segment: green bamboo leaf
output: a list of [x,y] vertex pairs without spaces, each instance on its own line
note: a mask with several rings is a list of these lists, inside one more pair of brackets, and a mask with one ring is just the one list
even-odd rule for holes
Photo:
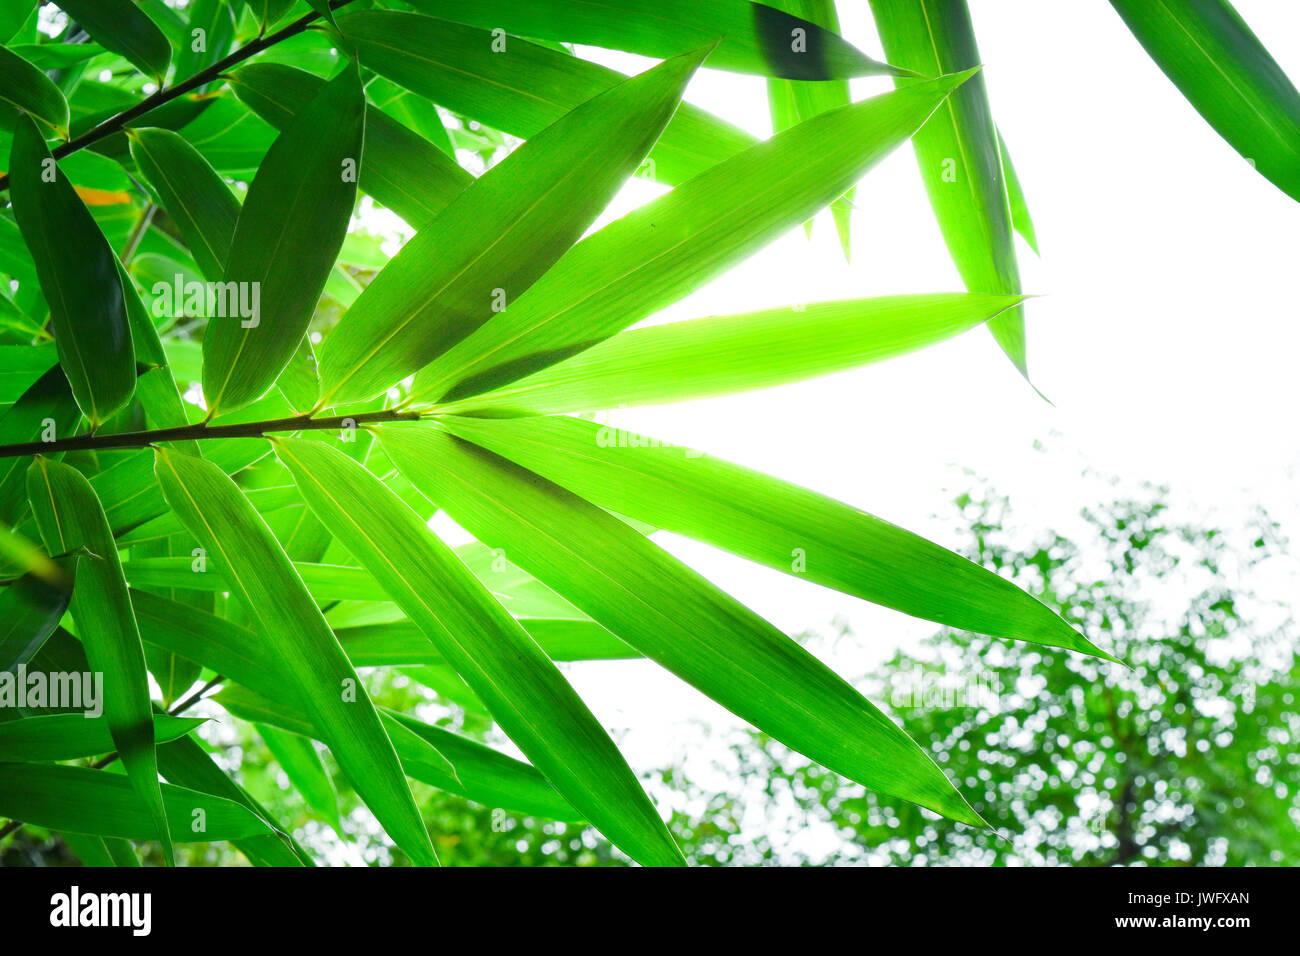
[[46,133],[61,139],[68,139],[69,107],[63,93],[41,70],[7,48],[0,46],[0,110],[0,129],[13,129],[16,111],[24,112],[46,127]]
[[368,286],[323,345],[319,360],[324,404],[367,399],[388,389],[447,349],[515,300],[577,240],[644,156],[670,118],[688,81],[708,51],[697,51],[668,61],[588,101],[530,140],[469,187],[435,222],[414,237]]
[[162,839],[164,854],[170,865],[174,859],[164,802],[159,790],[154,733],[144,653],[112,532],[98,497],[84,475],[67,465],[37,455],[27,473],[28,497],[46,549],[53,554],[66,554],[82,548],[87,552],[78,558],[75,584],[70,609],[92,671],[103,676],[103,710],[131,784],[154,818],[154,836]]
[[0,523],[0,581],[30,573],[38,579],[55,586],[68,587],[69,580],[64,570],[42,552],[39,547],[20,533]]
[[[627,79],[625,75],[557,50],[509,37],[506,55],[494,51],[500,40],[490,30],[464,26],[413,14],[388,11],[363,11],[340,18],[340,27],[368,68],[437,104],[499,130],[528,140],[574,109]],[[677,110],[651,151],[644,173],[668,185],[682,182],[755,143],[754,137],[685,102]],[[667,58],[718,40],[716,35],[664,51]]]
[[190,5],[189,18],[183,41],[180,45],[176,57],[176,77],[182,80],[190,78],[225,57],[231,47],[235,37],[236,18],[235,9],[237,5],[221,0],[195,0]]
[[[156,838],[153,815],[126,779],[119,775],[75,766],[0,763],[0,814],[50,829],[134,840],[148,840]],[[246,808],[225,799],[168,784],[161,786],[161,796],[172,824],[168,842],[214,842],[266,835],[270,828]]]
[[539,476],[425,423],[417,427],[387,426],[375,429],[378,441],[404,475],[438,502],[454,520],[486,545],[504,548],[514,562],[561,593],[623,640],[737,714],[794,749],[869,788],[897,796],[960,821],[979,826],[983,822],[926,754],[899,728],[802,647],[607,512]]
[[334,14],[331,5],[331,0],[307,0],[308,4],[323,18],[332,26],[335,26]]
[[299,113],[275,141],[254,178],[242,208],[226,261],[224,283],[259,291],[259,304],[251,318],[238,313],[210,317],[204,340],[203,386],[210,417],[249,405],[270,387],[298,348],[343,241],[355,202],[365,117],[364,97],[357,68],[351,64]]
[[849,369],[914,351],[971,329],[1019,303],[1022,297],[963,294],[935,294],[885,297],[810,304],[736,315],[689,320],[621,332],[578,355],[493,391],[440,407],[441,412],[487,409],[548,414],[685,401],[764,388]]
[[[214,764],[213,760],[191,736],[183,736],[156,748],[159,770],[170,783],[242,805],[263,821],[275,835],[255,836],[232,841],[255,866],[312,866],[312,861],[290,836],[279,831],[266,811]],[[33,661],[44,672],[87,672],[90,667],[80,642],[59,629]]]
[[0,43],[8,44],[22,28],[32,15],[37,10],[38,0],[3,0],[0,4]]
[[265,823],[275,835],[262,835],[233,840],[234,845],[256,866],[298,867],[315,865],[309,856],[290,835],[279,831],[267,810],[232,780],[215,764],[211,756],[191,737],[186,736],[157,747],[159,768],[165,778],[173,784],[242,805]]
[[56,347],[49,343],[30,345],[0,345],[0,412],[7,410],[43,375],[58,362]]
[[502,728],[564,797],[616,844],[645,865],[682,865],[684,860],[644,791],[608,735],[551,661],[449,549],[437,539],[422,520],[362,466],[322,442],[286,439],[275,441],[276,453],[293,475],[313,511],[375,577],[484,702]]
[[[770,78],[767,82],[770,111],[775,132],[783,131],[819,114],[848,105],[852,99],[847,79],[811,81]],[[773,0],[768,5],[811,22],[835,34],[840,32],[834,0]],[[846,261],[850,256],[850,222],[853,195],[852,190],[830,206]],[[810,233],[812,224],[810,219],[804,226]]]
[[[1013,241],[1005,178],[983,77],[977,76],[957,90],[912,138],[920,172],[949,252],[969,292],[1013,295],[1022,291]],[[871,0],[871,7],[887,59],[924,77],[974,68],[981,62],[966,0]],[[1028,377],[1023,310],[1018,306],[989,323],[990,332],[1019,370]],[[900,88],[916,82],[907,78],[896,81]]]
[[[574,821],[582,819],[534,767],[470,739],[406,716],[381,709],[381,715],[408,776],[437,788],[464,796],[485,806],[496,807],[555,820]],[[290,706],[280,697],[272,698],[241,686],[227,688],[213,698],[239,719],[268,724],[299,735],[319,736],[300,707]]]
[[[0,443],[7,444],[51,440],[72,435],[80,418],[80,411],[61,367],[55,366],[39,378],[7,411],[0,415]],[[0,459],[0,520],[13,524],[23,515],[27,505],[25,485],[26,458],[16,457]]]
[[73,832],[61,834],[64,841],[75,856],[87,867],[140,866],[129,841],[115,839],[107,840],[101,837]]
[[309,806],[322,816],[339,833],[343,833],[339,814],[337,793],[333,783],[311,741],[303,736],[258,724],[256,728],[272,755]]
[[[220,592],[228,590],[223,574],[215,565],[197,574],[191,557],[134,558],[124,565],[132,587],[148,590],[180,588],[206,592]],[[319,603],[343,600],[362,601],[384,601],[386,594],[372,575],[363,568],[307,562],[295,562],[291,565],[313,599]]]
[[229,478],[210,462],[157,450],[156,472],[165,498],[224,574],[233,597],[260,623],[267,640],[277,648],[286,677],[301,696],[315,724],[326,733],[326,742],[359,794],[400,847],[419,865],[434,865],[438,862],[398,761],[363,685],[268,527]]
[[[407,621],[336,628],[336,635],[355,666],[404,666],[438,664],[444,661],[442,655],[424,636],[418,626]],[[603,660],[635,658],[641,656],[604,628],[590,620],[531,618],[518,621],[550,659],[556,661]]]
[[294,5],[295,0],[244,0],[263,26],[263,32],[281,19]]
[[411,6],[435,16],[490,29],[501,27],[510,34],[617,49],[660,58],[724,38],[709,63],[710,68],[803,80],[823,80],[880,74],[907,75],[893,67],[872,60],[831,31],[771,6],[742,0],[711,0],[706,5],[690,0],[612,0],[608,2],[575,4],[564,0],[411,0]]
[[[440,149],[391,118],[374,109],[367,108],[363,154],[366,159],[360,174],[359,187],[419,229],[429,222],[473,181],[473,177]],[[228,79],[236,96],[266,122],[281,130],[324,86],[326,82],[302,70],[278,64],[256,63],[235,71]]]
[[116,255],[70,183],[54,161],[33,121],[20,117],[15,133],[10,163],[10,190],[17,222],[34,259],[42,290],[49,305],[61,363],[77,401],[93,430],[130,400],[136,380],[133,347]]
[[577,243],[543,278],[508,308],[417,374],[411,400],[451,399],[495,388],[584,350],[686,295],[834,200],[920,126],[950,92],[972,75],[968,73],[919,84],[818,116],[720,164]]
[[67,609],[71,596],[71,578],[65,576],[61,582],[51,582],[33,574],[28,574],[0,588],[0,673],[9,672],[32,658],[57,626]]
[[[31,763],[68,760],[105,754],[115,750],[115,745],[106,718],[90,718],[80,713],[28,717],[0,723],[0,761]],[[185,718],[160,715],[154,717],[154,738],[161,743],[174,740],[189,733],[205,722],[207,718]]]
[[1146,0],[1111,0],[1112,5],[1150,56],[1205,120],[1262,175],[1291,197],[1300,201],[1300,92],[1227,0]]
[[1003,171],[1006,178],[1010,216],[1013,228],[1021,235],[1037,256],[1039,252],[1036,231],[1028,207],[1027,200],[1001,133],[997,131],[999,153]]
[[132,157],[157,194],[161,205],[168,211],[200,270],[207,279],[214,282],[223,278],[225,262],[240,213],[239,202],[222,179],[197,150],[179,134],[165,129],[145,128],[128,130]]
[[452,417],[438,419],[448,431],[506,457],[603,508],[646,520],[665,530],[692,537],[785,572],[912,615],[957,628],[1075,650],[1113,661],[1117,659],[1095,647],[1049,608],[998,575],[912,533],[841,502],[724,461],[575,418],[539,417],[492,419]]
[[131,0],[61,0],[58,6],[106,48],[120,54],[160,83],[167,73],[171,60],[172,50],[165,34],[144,11]]

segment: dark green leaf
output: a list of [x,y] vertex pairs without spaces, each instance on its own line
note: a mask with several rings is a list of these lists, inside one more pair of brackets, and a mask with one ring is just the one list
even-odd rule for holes
[[167,71],[171,61],[171,47],[164,33],[144,11],[131,0],[60,0],[58,6],[106,48],[122,55],[160,83]]
[[103,676],[103,710],[132,785],[155,820],[154,835],[161,838],[169,864],[173,856],[164,804],[159,791],[152,712],[143,650],[112,533],[99,500],[86,478],[73,467],[38,456],[27,472],[28,495],[45,547],[52,554],[66,554],[83,548],[86,552],[77,559],[76,578],[70,609],[92,671]]
[[[122,776],[92,769],[58,765],[0,764],[0,814],[51,829],[146,841],[155,838],[154,819],[148,807]],[[266,835],[271,829],[247,809],[231,801],[171,785],[161,785],[161,797],[172,825],[168,842],[210,842]]]
[[1208,123],[1262,175],[1300,202],[1300,92],[1227,0],[1111,0],[1114,7],[1151,57]]
[[[225,262],[240,213],[239,202],[222,179],[197,150],[180,135],[169,130],[145,128],[129,131],[131,154],[145,177],[157,192],[160,203],[170,214],[196,263],[207,279],[214,282],[223,278]],[[178,313],[180,308],[173,295],[172,301]]]
[[42,288],[49,305],[60,361],[78,403],[94,430],[130,400],[135,384],[134,352],[116,255],[70,183],[51,155],[33,121],[20,117],[15,133],[10,164],[10,190],[17,222],[34,259]]
[[46,132],[63,139],[68,138],[69,112],[68,104],[62,92],[41,70],[7,48],[0,46],[0,128],[12,128],[17,111],[23,111],[47,127]]

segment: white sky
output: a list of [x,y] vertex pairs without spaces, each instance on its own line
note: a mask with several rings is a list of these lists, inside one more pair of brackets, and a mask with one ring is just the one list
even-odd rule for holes
[[[1097,501],[1105,489],[1080,477],[1085,465],[1124,479],[1168,484],[1189,515],[1236,515],[1258,501],[1296,534],[1300,437],[1296,422],[1300,344],[1300,206],[1258,175],[1202,120],[1153,64],[1107,3],[971,0],[992,104],[1027,194],[1044,258],[1020,246],[1025,291],[1043,295],[1027,305],[1030,373],[1054,406],[1035,396],[983,330],[893,362],[779,389],[663,408],[625,410],[609,421],[707,451],[832,495],[954,547],[965,543],[932,514],[946,511],[958,466],[969,467],[1011,496],[1017,520],[1031,529],[1069,529],[1080,507]],[[820,217],[810,243],[799,228],[652,322],[828,299],[962,289],[928,205],[910,146],[904,146],[869,174],[857,189],[853,263],[845,265],[828,214]],[[847,678],[936,628],[689,542],[660,534],[656,539],[789,633],[829,629],[833,618],[845,620],[858,635],[821,656]],[[622,739],[635,768],[645,771],[678,757],[687,723],[699,718],[735,724],[723,711],[654,665],[636,662],[574,665],[569,674],[594,710]],[[705,70],[691,83],[687,99],[762,137],[771,133],[763,80]],[[1300,77],[1300,3],[1240,0],[1236,7],[1292,77]],[[865,3],[842,4],[843,34],[870,55],[882,55]],[[656,187],[636,181],[619,197],[602,223],[655,196]],[[583,55],[631,73],[645,67],[634,57],[584,48]],[[856,82],[856,99],[887,90],[889,80]],[[1272,589],[1295,588],[1294,567]],[[1049,443],[1046,455],[1031,450],[1035,439]]]

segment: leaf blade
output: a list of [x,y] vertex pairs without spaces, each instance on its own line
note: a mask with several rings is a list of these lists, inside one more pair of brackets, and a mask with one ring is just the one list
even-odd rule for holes
[[[212,316],[204,340],[203,386],[210,417],[241,408],[260,397],[271,386],[297,350],[343,242],[355,202],[365,119],[364,96],[357,67],[349,66],[304,108],[276,139],[253,180],[236,225],[224,271],[224,283],[259,291],[252,317],[237,314]],[[260,322],[263,311],[271,321]]]
[[[312,509],[376,578],[486,704],[499,724],[562,795],[626,852],[647,865],[681,865],[685,862],[641,786],[607,734],[547,656],[417,516],[360,465],[321,442],[286,439],[276,441],[277,454],[292,473]],[[365,509],[365,525],[352,513],[358,503]]]
[[686,83],[704,57],[701,50],[668,61],[591,99],[532,139],[475,182],[427,228],[413,238],[367,287],[322,347],[320,365],[323,402],[334,403],[368,399],[394,385],[487,321],[542,275],[583,232],[649,148],[672,114]]
[[[327,743],[359,793],[396,842],[420,865],[436,865],[437,860],[392,746],[360,681],[270,530],[233,483],[211,462],[156,450],[156,472],[167,501],[220,566],[235,595],[281,650],[288,673],[317,725],[327,734]],[[348,690],[355,693],[354,701],[343,699]]]
[[1227,0],[1191,0],[1175,5],[1162,0],[1148,3],[1112,0],[1113,7],[1159,68],[1173,82],[1202,117],[1261,174],[1289,196],[1300,202],[1300,92]]
[[377,439],[402,472],[485,545],[505,548],[517,564],[555,589],[632,646],[745,719],[813,759],[857,781],[973,825],[983,823],[948,780],[911,739],[852,688],[797,644],[605,511],[486,450],[429,426],[410,428],[401,423],[376,429]]

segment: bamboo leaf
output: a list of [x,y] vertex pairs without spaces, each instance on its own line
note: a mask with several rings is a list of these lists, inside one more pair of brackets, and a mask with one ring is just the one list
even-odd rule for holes
[[120,54],[160,83],[167,72],[171,61],[171,47],[164,33],[144,11],[131,0],[61,0],[58,6],[106,48]]
[[484,702],[502,728],[565,798],[629,855],[646,865],[681,865],[685,861],[636,778],[609,737],[553,663],[419,517],[362,466],[322,442],[276,440],[276,453],[293,475],[313,511],[375,577]]
[[130,400],[136,378],[131,336],[116,255],[70,183],[52,157],[33,121],[20,117],[15,133],[10,163],[10,190],[17,222],[34,259],[42,290],[49,305],[61,363],[78,404],[94,429]]
[[454,520],[487,546],[503,548],[520,567],[547,583],[626,642],[757,727],[822,764],[870,788],[899,797],[974,826],[983,823],[939,769],[911,739],[852,688],[792,640],[605,511],[537,475],[427,424],[377,427],[377,439],[403,474],[443,507]]
[[69,107],[63,92],[42,71],[8,48],[0,46],[0,115],[0,128],[9,129],[13,128],[16,111],[24,112],[46,127],[46,132],[64,140],[68,137]]
[[1300,201],[1300,92],[1228,0],[1146,0],[1111,0],[1113,6],[1149,55],[1205,120],[1262,175],[1291,197]]
[[269,388],[297,350],[344,239],[355,201],[365,118],[364,97],[357,68],[351,64],[316,96],[277,137],[249,188],[226,259],[225,284],[258,291],[258,304],[250,317],[236,313],[211,317],[204,340],[203,386],[210,417],[249,405]]
[[850,300],[683,321],[621,332],[578,355],[497,389],[440,407],[441,413],[485,409],[515,413],[556,413],[686,401],[769,387],[836,372],[901,355],[967,331],[1017,304],[1022,297],[961,294],[937,294]]
[[[951,256],[969,292],[1013,295],[1022,291],[1013,241],[1005,178],[983,77],[977,75],[951,96],[912,139],[923,182]],[[926,77],[977,67],[981,62],[966,0],[871,0],[871,7],[887,59]],[[1028,377],[1023,310],[1018,306],[989,323],[990,332],[1019,370]],[[902,88],[917,81],[899,78],[897,85]]]
[[7,410],[59,360],[54,345],[48,343],[35,345],[0,345],[0,411]]
[[[62,368],[57,366],[44,373],[20,398],[14,405],[0,416],[0,443],[8,444],[52,439],[73,434],[81,415]],[[25,470],[26,459],[21,457],[0,458],[0,520],[13,524],[26,509]]]
[[[115,774],[72,766],[0,763],[0,814],[51,829],[133,840],[155,839],[153,815],[125,778]],[[169,820],[173,821],[168,842],[211,842],[267,835],[270,828],[247,809],[230,801],[165,783],[160,789]]]
[[1034,225],[1028,207],[1027,200],[1002,136],[999,130],[997,136],[1002,169],[1006,179],[1010,215],[1013,228],[1021,235],[1036,255],[1039,254],[1038,242]]
[[[201,271],[208,280],[216,282],[223,277],[225,262],[240,213],[239,202],[222,179],[197,150],[180,135],[169,130],[146,128],[128,131],[132,157],[158,195],[161,204],[171,216]],[[181,305],[173,300],[178,312]]]
[[470,186],[438,219],[418,235],[375,277],[322,346],[320,363],[324,404],[368,399],[396,384],[512,303],[574,243],[640,161],[672,114],[687,82],[708,51],[699,51],[670,60],[588,101],[532,139]]
[[503,312],[433,362],[417,376],[410,400],[450,400],[495,388],[582,351],[684,296],[814,213],[852,186],[866,171],[914,132],[946,97],[969,77],[969,73],[922,83],[818,116],[735,156],[577,243],[541,280]]
[[449,417],[438,419],[450,432],[506,457],[603,508],[645,520],[665,530],[696,538],[782,571],[918,617],[954,627],[1116,659],[1095,647],[1050,609],[1003,578],[904,529],[838,501],[724,461],[575,418],[539,417],[492,419]]
[[[791,80],[771,78],[767,81],[769,104],[774,132],[780,132],[814,116],[849,104],[852,100],[848,79],[828,80]],[[840,32],[834,0],[773,0],[768,5],[811,22],[835,34]],[[852,190],[830,206],[846,261],[850,256],[850,222],[853,195]],[[812,224],[810,219],[805,225],[810,232]]]
[[28,497],[46,549],[53,554],[66,554],[82,548],[89,552],[78,557],[75,583],[70,607],[92,671],[103,675],[103,710],[131,784],[154,819],[154,836],[162,839],[164,855],[170,865],[174,860],[165,807],[159,788],[152,714],[143,649],[112,533],[99,500],[86,478],[71,466],[37,456],[27,472]]
[[265,809],[245,791],[230,779],[192,737],[186,736],[158,747],[159,768],[165,778],[174,784],[242,805],[265,823],[275,834],[241,838],[231,842],[256,866],[300,867],[314,865],[311,859],[290,835],[280,832]]
[[39,547],[17,531],[0,524],[0,578],[16,577],[30,573],[49,584],[68,588],[69,580],[63,569],[43,553]]
[[[418,228],[433,220],[474,178],[437,147],[378,110],[367,107],[363,153],[365,161],[360,174],[359,187]],[[271,125],[281,130],[324,86],[326,82],[304,71],[279,64],[256,63],[237,70],[227,79],[239,99]]]
[[339,833],[343,832],[339,815],[337,794],[332,781],[311,741],[299,735],[263,725],[257,725],[257,731],[295,788],[310,806],[326,820]]
[[[0,761],[31,763],[68,760],[105,754],[115,749],[115,745],[106,718],[89,718],[82,713],[63,713],[23,718],[0,723]],[[174,740],[189,733],[205,722],[206,718],[184,718],[162,715],[154,717],[154,738],[161,743]]]
[[[466,797],[488,807],[497,807],[557,820],[574,821],[582,819],[535,768],[477,742],[410,717],[381,709],[381,714],[407,775],[437,788]],[[214,698],[239,719],[265,723],[293,733],[315,735],[312,725],[299,708],[287,705],[283,699],[269,697],[241,687],[230,687]]]
[[768,5],[737,0],[711,0],[706,4],[685,0],[613,0],[609,2],[576,4],[562,0],[412,0],[411,6],[436,16],[489,29],[501,27],[509,34],[612,48],[660,58],[724,38],[708,64],[713,68],[802,80],[823,80],[880,74],[906,75],[904,71],[873,61],[829,30]]
[[[176,77],[183,80],[192,77],[221,59],[230,51],[235,35],[237,5],[221,0],[192,0],[185,38],[179,48],[176,57]],[[194,34],[197,29],[202,34]]]
[[267,639],[278,649],[284,671],[349,779],[393,839],[420,865],[436,865],[437,860],[398,761],[364,687],[284,553],[266,525],[229,478],[210,462],[157,450],[156,471],[166,499],[227,578],[232,595],[260,625]]
[[[574,109],[627,79],[625,75],[560,51],[512,37],[506,40],[506,52],[497,52],[504,39],[490,32],[498,23],[479,29],[408,13],[389,11],[362,11],[342,18],[339,25],[367,68],[438,105],[515,136],[530,139]],[[648,177],[669,185],[680,183],[755,143],[754,137],[689,103],[682,103],[652,148],[644,170]],[[717,35],[666,50],[663,57],[672,57],[718,40]]]
[[71,578],[62,575],[63,581],[51,582],[32,574],[25,575],[0,589],[0,673],[10,672],[33,657],[62,619],[71,598]]

